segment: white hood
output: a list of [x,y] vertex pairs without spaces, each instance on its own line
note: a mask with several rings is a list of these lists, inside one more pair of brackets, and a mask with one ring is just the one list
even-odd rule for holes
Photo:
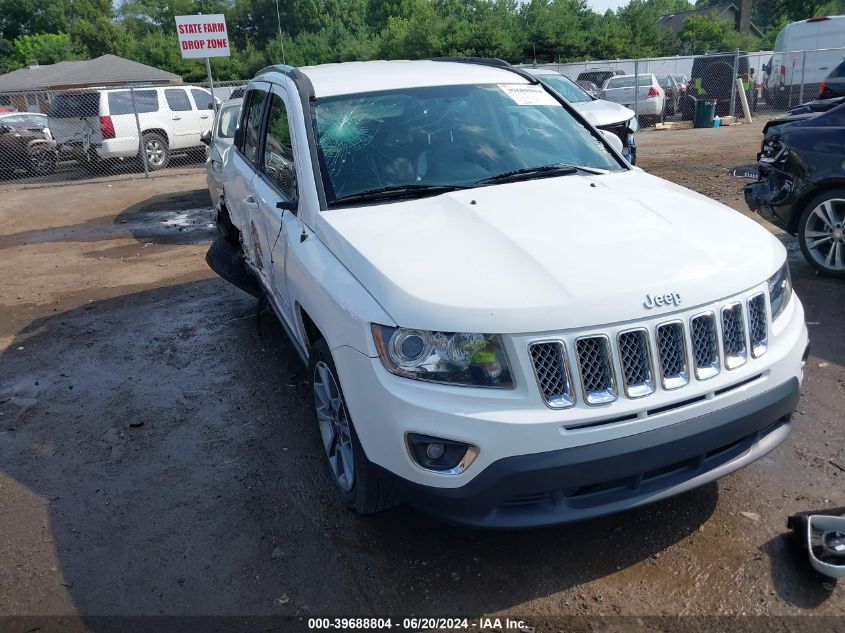
[[784,262],[785,250],[778,240],[756,223],[718,202],[637,170],[598,176],[574,175],[471,189],[423,199],[364,207],[330,210],[317,215],[316,233],[399,325],[430,330],[499,333],[539,332],[591,326],[640,319],[679,309],[674,306],[647,310],[642,306],[647,294],[680,293],[682,310],[715,301],[760,284]]
[[571,105],[589,120],[594,126],[599,127],[616,124],[630,119],[635,115],[634,111],[626,107],[616,103],[600,99],[587,102],[572,103]]

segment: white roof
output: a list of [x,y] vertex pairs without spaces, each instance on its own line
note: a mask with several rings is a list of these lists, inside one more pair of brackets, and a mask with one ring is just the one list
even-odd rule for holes
[[471,63],[443,62],[427,60],[415,61],[398,60],[394,61],[379,61],[348,62],[298,68],[312,81],[316,98],[355,93],[363,93],[394,89],[431,86],[510,83],[527,83],[526,79],[506,69]]

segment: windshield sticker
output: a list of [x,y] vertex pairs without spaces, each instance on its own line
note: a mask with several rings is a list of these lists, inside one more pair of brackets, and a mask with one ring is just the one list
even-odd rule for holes
[[537,106],[551,106],[560,105],[556,99],[539,85],[511,84],[498,84],[499,88],[518,105]]

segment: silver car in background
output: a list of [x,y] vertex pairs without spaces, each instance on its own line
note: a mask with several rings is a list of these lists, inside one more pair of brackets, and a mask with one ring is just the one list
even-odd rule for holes
[[643,125],[653,125],[663,119],[666,98],[664,89],[660,85],[655,75],[649,74],[640,74],[637,78],[633,75],[619,75],[609,78],[603,85],[600,98],[617,103],[635,110]]
[[622,143],[622,155],[632,164],[636,164],[636,147],[633,134],[638,130],[638,123],[634,111],[619,104],[597,98],[588,93],[585,89],[567,77],[553,70],[542,68],[525,68],[529,73],[568,102],[595,126],[600,129],[611,133],[619,138]]

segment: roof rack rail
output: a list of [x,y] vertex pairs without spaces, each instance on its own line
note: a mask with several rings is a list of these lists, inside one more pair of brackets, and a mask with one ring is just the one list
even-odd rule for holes
[[536,84],[540,83],[536,77],[525,71],[521,68],[513,66],[507,61],[497,58],[491,58],[467,56],[447,56],[443,57],[437,57],[429,58],[430,61],[463,63],[489,66],[499,68],[515,73],[528,81],[532,84]]

